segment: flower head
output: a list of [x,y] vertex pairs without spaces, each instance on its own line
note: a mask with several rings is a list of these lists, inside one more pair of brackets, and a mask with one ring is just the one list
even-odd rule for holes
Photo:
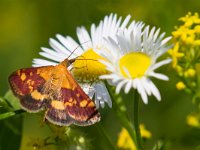
[[197,91],[198,82],[197,81],[198,76],[197,73],[197,67],[196,67],[199,62],[200,56],[200,50],[199,52],[200,46],[200,19],[198,13],[193,14],[189,12],[186,16],[182,17],[179,19],[182,23],[180,26],[176,27],[176,30],[172,32],[173,37],[174,47],[167,52],[169,53],[172,60],[172,66],[175,70],[180,78],[180,82],[177,83],[176,86],[178,90],[183,90],[183,88],[185,92],[191,93]]
[[72,65],[72,73],[75,78],[80,84],[85,92],[92,98],[95,97],[95,101],[97,108],[99,105],[103,106],[106,101],[111,108],[112,104],[110,97],[104,84],[99,80],[99,76],[107,73],[107,71],[104,64],[100,63],[97,59],[104,59],[93,51],[96,49],[106,49],[105,44],[103,37],[109,37],[107,36],[113,37],[116,33],[119,28],[124,29],[129,21],[130,17],[128,15],[122,23],[122,17],[118,18],[116,14],[115,15],[111,14],[111,15],[107,16],[100,22],[98,26],[94,26],[96,25],[92,23],[89,34],[85,27],[77,27],[77,35],[79,42],[77,42],[69,36],[65,37],[59,34],[56,36],[58,40],[50,39],[50,45],[53,49],[46,48],[42,48],[42,52],[39,54],[50,60],[40,59],[33,59],[33,66],[55,65],[66,58],[72,59],[76,58],[75,62]]
[[112,81],[116,86],[116,93],[119,93],[122,88],[124,88],[126,94],[129,92],[131,88],[137,89],[138,92],[141,96],[144,102],[144,103],[148,103],[148,99],[147,95],[153,94],[159,101],[161,98],[160,93],[149,77],[154,77],[163,80],[168,80],[168,77],[162,74],[154,72],[155,70],[161,66],[170,62],[172,60],[168,59],[158,62],[156,62],[158,57],[165,53],[170,47],[166,45],[171,37],[163,39],[165,33],[163,33],[159,36],[160,29],[156,29],[154,26],[150,31],[149,26],[144,28],[144,24],[141,22],[137,22],[133,21],[127,29],[121,30],[117,33],[116,40],[110,37],[106,39],[108,49],[104,50],[100,50],[96,51],[106,60],[99,60],[107,66],[107,70],[111,73],[101,76],[102,79],[108,79]]

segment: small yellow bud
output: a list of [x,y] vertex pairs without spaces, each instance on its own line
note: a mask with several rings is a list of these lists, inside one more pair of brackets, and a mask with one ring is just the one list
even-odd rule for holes
[[81,136],[78,140],[79,140],[79,143],[83,144],[85,141],[84,137]]
[[197,72],[193,69],[191,68],[187,70],[187,73],[189,77],[194,77],[196,73]]
[[193,115],[188,115],[186,120],[188,125],[192,126],[193,127],[199,127],[200,125],[200,123],[197,117]]
[[181,74],[179,73],[182,73],[183,69],[181,66],[177,65],[175,67],[175,71],[176,69],[177,73]]
[[179,90],[182,90],[186,88],[186,85],[181,81],[180,81],[176,84],[176,88]]

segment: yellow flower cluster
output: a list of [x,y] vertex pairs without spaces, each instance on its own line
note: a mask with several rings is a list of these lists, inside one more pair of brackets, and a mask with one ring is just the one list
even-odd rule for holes
[[[125,128],[122,128],[121,133],[120,131],[119,137],[117,143],[118,148],[122,149],[133,150],[137,150],[136,146],[134,142],[131,138],[128,132]],[[150,131],[147,130],[143,124],[140,124],[140,130],[142,138],[146,138],[147,139],[151,138],[151,136],[152,136]]]
[[198,114],[190,114],[189,116],[188,114],[186,121],[189,126],[193,127],[200,128],[200,115]]
[[179,20],[183,23],[179,27],[175,27],[176,30],[172,32],[174,47],[168,51],[168,52],[172,59],[172,66],[176,71],[179,77],[180,77],[180,81],[176,84],[177,89],[180,90],[184,90],[190,92],[195,91],[197,84],[197,77],[196,64],[199,63],[200,55],[200,19],[198,13],[193,14],[189,12],[186,16],[182,17]]

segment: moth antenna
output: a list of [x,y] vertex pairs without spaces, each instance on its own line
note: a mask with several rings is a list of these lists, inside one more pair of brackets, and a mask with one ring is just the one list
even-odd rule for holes
[[89,41],[86,41],[77,46],[71,53],[67,58],[68,60],[72,54],[83,44],[84,44],[92,40],[87,40]]

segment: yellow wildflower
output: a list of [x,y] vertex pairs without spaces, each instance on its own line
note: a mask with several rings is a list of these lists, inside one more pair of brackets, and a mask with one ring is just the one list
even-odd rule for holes
[[125,128],[122,128],[121,133],[120,131],[119,137],[117,142],[117,146],[120,148],[131,150],[137,150],[137,149],[134,142],[132,140],[129,134]]
[[181,81],[180,81],[176,84],[176,88],[179,90],[182,90],[186,88],[186,85]]
[[172,57],[172,67],[175,68],[177,64],[178,58],[180,58],[184,56],[184,53],[178,52],[179,48],[179,43],[177,42],[174,47],[175,48],[170,49],[168,52]]
[[200,33],[200,25],[196,25],[194,28],[195,33]]
[[176,65],[174,69],[176,70],[178,74],[182,74],[183,68],[181,66],[177,65]]
[[197,116],[193,115],[188,115],[186,120],[188,125],[189,125],[193,127],[200,127],[200,122]]
[[[120,131],[119,137],[117,143],[117,145],[119,148],[131,150],[137,150],[136,146],[134,142],[131,138],[128,132],[125,128],[122,128],[121,133]],[[146,130],[145,126],[142,124],[140,124],[140,127],[141,137],[146,138],[151,138],[151,136],[152,136],[150,131]]]
[[195,40],[193,44],[195,45],[193,46],[200,46],[200,40]]
[[194,77],[196,73],[197,72],[193,69],[192,68],[188,69],[185,73],[185,76],[188,77]]
[[180,17],[182,18],[178,19],[184,22],[184,26],[187,27],[189,27],[193,25],[194,24],[199,24],[200,23],[200,19],[198,13],[196,13],[192,16],[191,12],[190,12],[184,17]]
[[141,135],[143,138],[147,138],[148,139],[152,137],[152,135],[150,131],[146,130],[145,126],[143,125],[145,124],[140,124],[140,129]]

